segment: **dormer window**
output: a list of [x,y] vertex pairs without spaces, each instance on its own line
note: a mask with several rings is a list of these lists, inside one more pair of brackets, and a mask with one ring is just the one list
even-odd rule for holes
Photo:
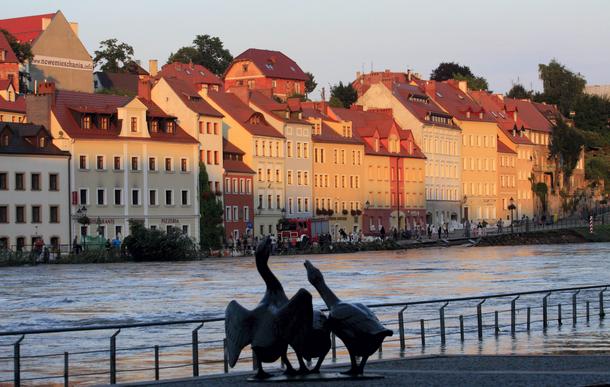
[[175,122],[173,121],[169,121],[167,124],[167,133],[172,134],[174,133],[175,129]]
[[244,64],[242,64],[242,70],[243,72],[247,72],[248,70],[248,64],[246,63]]
[[109,128],[109,117],[101,117],[100,120],[100,129],[104,130],[108,130]]
[[84,115],[82,118],[82,128],[85,129],[91,129],[91,116],[87,115]]
[[379,139],[377,138],[375,138],[375,151],[378,152],[379,152]]
[[46,145],[46,138],[44,137],[40,137],[38,140],[38,144],[39,148],[44,148]]
[[268,63],[265,65],[267,69],[273,70],[274,68],[273,64],[272,63]]
[[3,133],[1,140],[2,146],[8,147],[7,146],[9,145],[9,141],[10,139],[9,134],[5,133],[4,135]]
[[137,132],[138,130],[138,121],[137,117],[131,117],[130,124],[131,133],[132,132]]
[[158,120],[155,119],[151,121],[151,133],[157,133],[159,128],[159,125]]

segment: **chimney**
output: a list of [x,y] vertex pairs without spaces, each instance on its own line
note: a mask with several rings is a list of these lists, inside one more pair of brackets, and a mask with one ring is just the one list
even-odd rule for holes
[[56,91],[55,83],[51,82],[46,82],[45,80],[45,82],[39,85],[38,84],[38,89],[37,94],[40,95],[54,95]]
[[435,81],[431,80],[429,81],[427,81],[425,85],[425,91],[430,97],[435,98],[436,98],[435,91],[436,93],[436,85]]
[[54,83],[43,83],[38,87],[39,93],[35,94],[26,94],[26,116],[28,117],[28,121],[35,124],[44,126],[50,130],[50,123],[51,111],[55,103],[55,87]]
[[250,90],[245,86],[234,86],[227,90],[227,91],[233,94],[238,97],[241,101],[247,105],[249,105],[250,94]]
[[355,111],[364,111],[363,107],[362,105],[352,104],[349,109]]
[[412,78],[412,74],[411,69],[407,69],[407,81],[410,82],[411,82]]
[[515,110],[513,112],[513,120],[515,123],[516,125],[518,117],[517,109],[515,107]]
[[467,85],[467,81],[463,81],[461,80],[459,81],[458,82],[458,87],[462,92],[467,93],[468,90]]
[[358,70],[356,73],[356,79],[360,78],[361,74],[360,70],[359,72]]
[[391,108],[370,108],[366,111],[381,113],[390,117],[393,117],[393,109]]
[[158,71],[158,61],[155,59],[150,59],[149,62],[149,73],[151,77],[155,77],[157,75]]
[[139,97],[146,100],[151,100],[151,85],[148,79],[139,79],[138,82],[138,97]]

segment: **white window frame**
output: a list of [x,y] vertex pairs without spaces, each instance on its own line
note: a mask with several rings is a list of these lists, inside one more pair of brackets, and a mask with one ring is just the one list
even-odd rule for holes
[[[142,205],[141,191],[137,188],[132,188],[130,191],[130,202],[132,206],[136,206],[138,207]],[[137,192],[138,203],[137,204],[133,202],[133,197],[134,192]]]
[[[175,199],[174,190],[172,189],[167,189],[165,190],[164,191],[164,205],[167,206],[174,206],[175,204]],[[171,201],[168,205],[167,200],[167,192],[171,192]]]
[[[89,205],[90,203],[89,190],[90,189],[86,187],[82,187],[78,189],[78,201],[80,205]],[[86,203],[82,203],[81,198],[81,191],[85,190]]]
[[[106,188],[102,187],[97,187],[96,190],[96,205],[99,206],[106,206],[107,204],[107,199]],[[98,195],[101,190],[103,193],[103,202],[100,204],[98,201]]]
[[237,206],[233,206],[233,220],[235,221],[239,221],[239,207]]
[[[78,157],[77,161],[78,165],[78,170],[83,171],[87,171],[90,169],[89,166],[89,156],[84,154],[79,154]],[[85,167],[83,168],[81,167],[80,162],[81,157],[85,156]]]
[[[115,187],[113,190],[113,204],[116,206],[123,206],[124,199],[123,196],[123,189],[119,187]],[[120,203],[116,203],[116,191],[119,191],[120,193],[120,197],[121,201]]]
[[[98,154],[95,158],[95,170],[98,171],[103,171],[107,170],[107,161],[105,155],[103,155]],[[102,168],[98,168],[97,163],[98,156],[102,158]]]
[[[190,191],[187,189],[183,189],[181,190],[180,191],[180,201],[182,206],[190,206],[191,204],[190,195]],[[183,197],[183,193],[186,192],[186,202],[185,204],[182,199]]]
[[[149,189],[147,200],[148,200],[148,205],[152,207],[157,207],[159,206],[158,189]],[[149,195],[153,192],[154,192],[155,200],[155,204],[151,203],[150,198],[151,196]]]

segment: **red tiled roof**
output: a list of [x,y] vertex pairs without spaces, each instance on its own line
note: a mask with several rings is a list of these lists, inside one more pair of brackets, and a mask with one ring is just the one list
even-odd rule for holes
[[297,64],[297,63],[281,52],[276,51],[250,48],[238,56],[234,58],[233,64],[240,61],[248,60],[253,62],[265,76],[272,78],[278,78],[304,81],[309,80],[307,76]]
[[[474,100],[467,94],[460,90],[456,83],[458,82],[453,80],[439,82],[435,81],[420,81],[415,81],[425,90],[427,95],[440,105],[443,109],[456,118],[462,121],[495,122],[494,118]],[[467,116],[470,111],[470,117]],[[479,116],[482,112],[482,118]]]
[[0,50],[2,50],[6,51],[5,57],[4,61],[0,60],[1,63],[18,63],[18,60],[7,39],[4,33],[0,33]]
[[0,96],[0,111],[4,111],[20,113],[25,114],[26,112],[26,102],[24,96],[20,96],[16,97],[15,101],[11,102],[6,100]]
[[497,152],[500,153],[505,153],[516,154],[516,152],[511,149],[505,144],[502,141],[498,140],[497,143]]
[[240,155],[244,155],[246,153],[242,151],[242,150],[232,143],[227,140],[228,139],[223,138],[223,152],[226,153],[236,154]]
[[0,20],[0,29],[4,29],[11,33],[19,42],[31,42],[37,39],[43,30],[43,19],[50,19],[54,17],[56,13],[45,14],[37,15]]
[[[227,114],[236,120],[244,128],[253,135],[280,138],[285,138],[282,134],[266,122],[263,115],[253,110],[238,97],[234,93],[227,92],[208,91],[208,96]],[[258,116],[259,123],[252,123],[251,118],[256,115]]]
[[[62,128],[70,137],[77,138],[106,139],[111,139],[118,138],[120,133],[120,120],[116,124],[112,124],[109,130],[93,129],[82,129],[73,112],[107,113],[116,114],[116,109],[124,106],[134,99],[133,97],[88,93],[72,91],[58,90],[56,93],[55,105],[53,111]],[[174,134],[170,134],[162,132],[150,133],[150,140],[185,143],[198,143],[198,141],[189,135],[177,124]],[[161,118],[172,118],[151,101],[136,97],[148,108],[147,116]],[[130,139],[140,141],[148,139],[124,137]]]
[[327,143],[347,144],[360,145],[364,142],[359,138],[357,134],[350,137],[345,137],[336,132],[334,129],[324,122],[322,122],[321,129],[321,134],[312,134],[312,139],[314,142]]
[[160,79],[161,77],[170,78],[177,78],[187,82],[193,85],[206,84],[218,85],[221,88],[223,84],[222,80],[204,66],[196,64],[186,64],[178,62],[173,62],[164,65],[155,77],[156,79]]
[[[419,86],[403,83],[401,84],[395,84],[392,91],[393,94],[401,104],[413,114],[420,122],[424,124],[441,126],[451,128],[458,128],[453,123],[452,116],[448,114],[429,97],[426,94]],[[449,124],[438,123],[431,120],[431,115],[436,115],[448,118]],[[423,101],[425,98],[426,102]]]
[[[251,174],[255,174],[254,170],[253,170],[244,163],[243,160],[237,160],[229,158],[230,159],[223,159],[223,167],[226,172],[239,173]],[[223,138],[223,153],[225,153],[243,156],[245,153],[240,149],[236,146],[227,140]]]
[[292,117],[287,118],[285,114],[288,110],[288,112],[300,111],[300,105],[292,101],[292,107],[286,103],[279,103],[272,98],[258,91],[252,90],[254,91],[250,91],[250,102],[262,110],[280,120],[287,123],[293,123],[308,124],[308,122],[298,118]]
[[[0,146],[0,154],[17,154],[38,155],[61,156],[69,157],[69,152],[60,150],[57,146],[52,143],[50,133],[41,125],[36,125],[29,123],[20,123],[0,122],[0,133],[10,133],[9,142],[9,146]],[[38,142],[34,139],[42,137],[47,139],[43,147],[38,146]]]
[[188,108],[195,112],[206,116],[217,117],[224,117],[221,113],[216,110],[207,102],[201,97],[193,85],[184,80],[177,78],[166,77],[165,80]]

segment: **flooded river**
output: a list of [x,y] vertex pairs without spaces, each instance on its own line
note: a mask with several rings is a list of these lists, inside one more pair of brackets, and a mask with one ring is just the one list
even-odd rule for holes
[[[98,264],[86,265],[51,265],[32,267],[0,268],[0,331],[140,322],[159,320],[208,318],[222,316],[226,304],[234,298],[247,307],[255,306],[264,291],[264,284],[256,272],[253,257],[237,258],[218,258],[195,262]],[[272,257],[269,264],[290,295],[303,286],[311,291],[318,306],[322,306],[321,299],[307,281],[303,261],[307,258],[322,270],[330,287],[343,299],[368,304],[445,298],[610,283],[610,244],[590,244],[428,249],[331,255]],[[572,348],[608,350],[610,346],[607,328],[597,320],[595,325],[574,333],[566,330],[544,340],[526,339],[501,343],[490,341],[482,345],[448,345],[442,351],[498,353],[544,352],[551,341],[553,351],[568,351]],[[72,337],[56,337],[51,345],[48,339],[27,337],[22,350],[25,354],[74,350],[76,341],[81,340],[79,335]],[[2,357],[13,353],[9,346],[16,338],[0,338],[0,381],[11,378],[12,361]],[[183,331],[175,328],[170,334],[178,343],[190,341],[190,326]],[[138,335],[121,333],[119,346],[129,347]],[[221,339],[222,325],[204,333],[211,341]],[[107,338],[112,332],[97,333],[101,344],[107,347]],[[156,337],[150,336],[146,344],[155,345]],[[150,335],[158,333],[167,339],[167,333],[147,331]],[[191,371],[187,367],[182,374],[170,374],[185,376]],[[90,347],[79,342],[77,349]],[[40,366],[32,365],[32,372]]]

